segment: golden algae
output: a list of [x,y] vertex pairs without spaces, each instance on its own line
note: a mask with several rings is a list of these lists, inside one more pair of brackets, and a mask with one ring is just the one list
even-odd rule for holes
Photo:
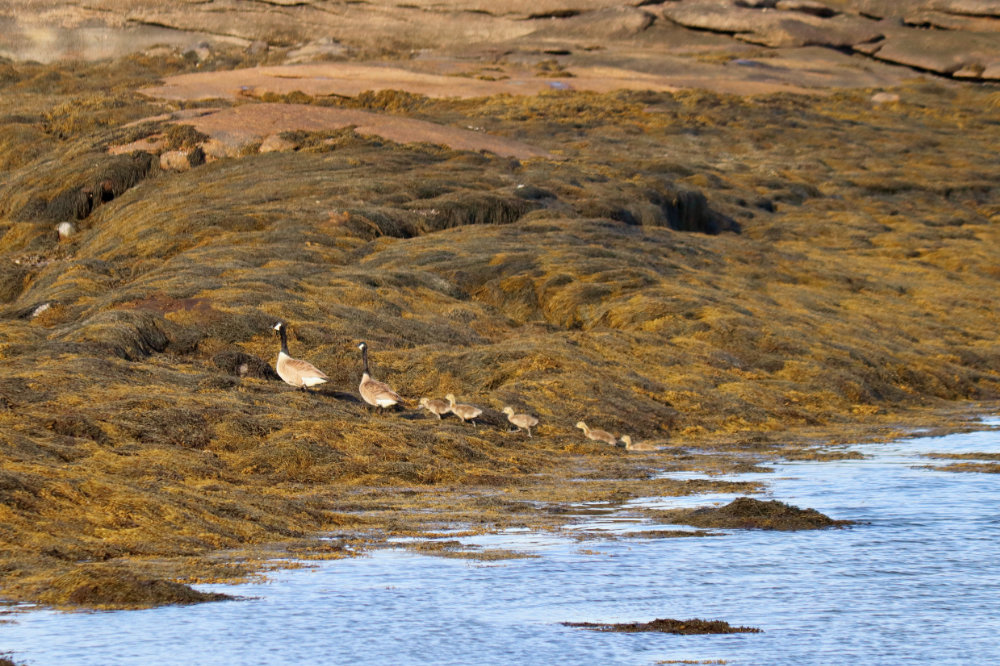
[[[221,157],[180,172],[162,170],[155,151],[111,156],[106,147],[163,132],[176,148],[193,149],[203,136],[153,118],[167,106],[131,92],[187,62],[123,62],[82,66],[92,89],[57,68],[17,64],[1,84],[22,98],[0,95],[0,359],[5,363],[0,390],[0,565],[6,573],[3,595],[59,605],[136,606],[199,600],[171,583],[246,577],[277,542],[297,543],[321,533],[359,537],[358,549],[393,535],[420,535],[459,523],[483,531],[519,525],[550,529],[572,522],[575,503],[706,492],[753,492],[757,485],[656,478],[664,469],[732,473],[777,456],[821,456],[819,444],[898,436],[903,425],[958,424],[957,413],[986,409],[1000,396],[998,315],[987,295],[997,293],[996,130],[980,113],[990,93],[969,87],[948,96],[916,86],[899,88],[901,103],[872,115],[865,95],[737,97],[715,93],[559,93],[462,101],[377,92],[343,101],[295,96],[275,102],[351,105],[459,126],[475,126],[546,149],[561,159],[518,160],[424,144],[401,144],[348,131],[287,133],[292,150]],[[271,371],[279,346],[270,326],[288,320],[290,344],[329,376],[330,382],[308,396],[282,384]],[[398,390],[405,403],[387,414],[367,413],[357,395],[360,339],[372,344],[374,372]],[[638,457],[582,438],[572,424],[593,414],[613,434],[667,441],[665,450]],[[417,411],[418,397],[451,393],[485,409],[477,427]],[[507,431],[506,404],[540,416],[532,440]],[[77,223],[78,233],[60,241],[55,224]],[[218,561],[239,552],[240,562],[224,567]]]

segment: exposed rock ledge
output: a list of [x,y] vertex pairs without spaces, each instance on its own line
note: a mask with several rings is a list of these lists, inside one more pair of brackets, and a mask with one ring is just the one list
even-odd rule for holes
[[[244,105],[223,109],[201,109],[174,114],[171,121],[193,126],[198,131],[210,137],[201,147],[209,159],[235,156],[252,144],[262,144],[261,151],[284,150],[279,134],[294,131],[326,131],[349,127],[363,135],[375,135],[401,143],[422,142],[448,146],[454,149],[491,152],[501,156],[523,159],[555,157],[549,152],[515,140],[409,118],[357,110],[297,104],[263,104]],[[146,138],[134,143],[111,147],[111,153],[129,153],[135,150],[159,152],[160,144],[154,139]]]
[[[436,54],[482,63],[552,52],[574,68],[595,58],[603,63],[679,54],[696,68],[705,53],[739,54],[738,44],[752,44],[779,50],[815,45],[949,77],[1000,81],[1000,4],[992,0],[674,0],[657,4],[636,0],[548,0],[490,3],[480,0],[417,0],[403,4],[388,0],[348,3],[325,0],[274,0],[264,3],[241,0],[165,3],[148,0],[95,0],[79,6],[51,0],[0,0],[0,55],[16,59],[105,58],[158,45],[192,49],[201,58],[205,42],[248,48],[259,43],[281,51],[269,62],[303,62],[309,59],[370,60],[388,56],[401,61]],[[696,88],[707,85],[704,79],[690,83]],[[707,35],[722,41],[705,42]]]
[[729,34],[742,41],[775,48],[784,48],[814,45],[863,53],[884,61],[958,78],[1000,80],[1000,3],[971,0],[919,0],[892,2],[885,0],[830,0],[823,2],[811,0],[684,0],[664,4],[658,9],[663,17],[688,28]]

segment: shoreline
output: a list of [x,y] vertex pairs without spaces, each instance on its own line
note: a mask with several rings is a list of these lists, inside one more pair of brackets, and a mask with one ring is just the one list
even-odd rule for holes
[[[476,529],[559,525],[567,503],[685,492],[712,486],[652,479],[653,470],[692,468],[711,474],[746,468],[773,456],[817,456],[816,446],[895,439],[921,428],[960,430],[964,413],[996,410],[1000,394],[1000,317],[989,295],[1000,290],[995,113],[1000,95],[991,84],[922,79],[874,88],[828,88],[825,95],[732,95],[704,90],[591,92],[560,90],[520,98],[502,94],[468,100],[369,90],[353,97],[266,92],[219,108],[286,114],[361,110],[421,131],[392,140],[349,127],[273,126],[229,152],[213,153],[210,133],[170,117],[204,111],[202,101],[159,101],[139,92],[172,76],[266,64],[269,56],[219,47],[201,54],[170,48],[97,63],[0,63],[0,414],[0,558],[6,599],[88,607],[135,607],[202,600],[174,582],[235,579],[267,567],[263,554],[283,542],[319,557],[340,557],[372,535],[421,534],[454,524]],[[362,339],[371,347],[373,373],[414,405],[421,396],[455,395],[485,410],[478,428],[405,410],[386,415],[368,413],[356,394]],[[330,376],[326,389],[307,395],[273,378],[276,320],[288,321],[290,351]],[[580,59],[517,50],[489,65],[529,71],[537,81],[568,80]],[[668,441],[664,452],[634,455],[584,438],[573,426],[578,420],[641,441]],[[505,406],[540,417],[534,436],[506,432]],[[710,56],[728,62],[751,47],[713,39]],[[619,65],[624,43],[609,41],[606,50],[573,52]],[[428,130],[491,139],[490,145],[452,145]],[[520,159],[488,151],[500,145],[537,148]],[[315,553],[318,534],[344,535]],[[142,142],[145,147],[116,156],[108,149]]]
[[[354,527],[324,531],[287,541],[275,541],[244,549],[210,552],[194,557],[119,560],[107,562],[101,569],[151,580],[175,581],[187,586],[208,583],[266,582],[270,573],[309,566],[310,561],[364,556],[367,551],[402,547],[390,541],[401,538],[414,541],[408,548],[427,554],[490,560],[519,556],[515,553],[500,555],[491,551],[454,554],[438,553],[433,539],[499,533],[512,527],[544,532],[561,530],[568,524],[579,520],[579,509],[569,508],[579,501],[605,501],[610,506],[643,497],[679,496],[717,491],[754,495],[767,489],[767,481],[759,485],[723,480],[673,482],[644,476],[666,464],[673,471],[699,471],[712,475],[726,475],[785,459],[780,453],[718,451],[717,447],[684,446],[684,459],[700,453],[705,460],[678,463],[675,450],[652,453],[575,456],[575,466],[564,468],[546,482],[520,481],[514,492],[478,487],[452,488],[358,488],[343,499],[365,508],[342,514],[356,520]],[[951,406],[916,412],[925,418],[916,420],[912,411],[899,424],[857,425],[850,435],[840,434],[826,438],[812,431],[804,438],[812,443],[804,447],[790,443],[801,438],[792,435],[782,449],[794,460],[823,460],[829,453],[814,455],[810,449],[885,442],[977,431],[976,420],[1000,414],[1000,404]],[[4,603],[39,604],[13,613],[45,607],[61,610],[128,610],[166,605],[230,600],[226,598],[191,598],[180,588],[164,588],[162,598],[148,598],[142,603],[107,603],[105,591],[89,590],[94,596],[82,603],[65,604],[52,595],[47,582],[36,588],[25,586],[18,595],[4,595]],[[76,586],[59,591],[82,600],[79,580]],[[99,577],[106,589],[114,589],[115,577]],[[53,579],[43,570],[37,574],[45,582]],[[571,479],[575,482],[569,491],[559,488]],[[902,423],[915,423],[905,432]],[[867,438],[857,438],[862,431],[870,433]],[[337,510],[337,502],[332,500],[330,510]],[[421,551],[420,543],[431,544]]]

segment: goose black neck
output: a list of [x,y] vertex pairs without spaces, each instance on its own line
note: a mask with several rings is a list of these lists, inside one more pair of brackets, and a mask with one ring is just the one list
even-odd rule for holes
[[363,374],[369,374],[368,353],[367,346],[362,347],[363,361]]
[[288,350],[287,343],[287,336],[285,327],[283,325],[278,329],[281,341],[281,351],[287,355],[290,355]]

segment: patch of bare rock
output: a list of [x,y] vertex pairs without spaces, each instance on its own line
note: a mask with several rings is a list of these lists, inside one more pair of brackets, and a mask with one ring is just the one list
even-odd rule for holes
[[774,48],[786,48],[812,45],[849,50],[910,68],[958,78],[1000,80],[1000,3],[971,0],[854,0],[685,0],[663,4],[658,8],[664,18],[689,28],[728,34],[739,40]]
[[359,63],[314,63],[310,64],[256,67],[233,71],[199,72],[169,77],[163,85],[143,89],[143,93],[156,98],[173,100],[232,99],[261,96],[265,93],[286,94],[297,91],[312,95],[328,95],[355,96],[366,91],[400,90],[432,97],[474,98],[500,94],[536,94],[543,91],[576,89],[603,92],[621,89],[672,91],[677,89],[666,77],[611,67],[582,69],[574,72],[572,77],[539,77],[529,73],[497,80],[425,72],[412,67]]
[[260,103],[221,109],[201,109],[176,113],[169,120],[175,123],[189,125],[209,138],[192,151],[166,150],[166,138],[157,136],[143,138],[137,142],[110,147],[109,153],[127,154],[140,149],[159,155],[161,169],[181,171],[196,165],[199,150],[202,161],[237,156],[244,153],[250,146],[257,145],[260,152],[286,151],[295,149],[294,143],[282,137],[285,133],[297,131],[318,132],[353,127],[358,134],[379,136],[399,143],[428,143],[447,146],[456,150],[485,151],[502,156],[520,159],[554,158],[548,151],[511,139],[404,117],[357,110],[299,104],[278,104]]
[[[732,44],[755,45],[779,52],[813,46],[960,79],[1000,80],[1000,4],[994,0],[674,0],[659,3],[640,0],[517,0],[500,4],[483,0],[438,0],[342,2],[330,0],[241,0],[164,3],[151,0],[93,0],[85,4],[43,0],[0,0],[0,55],[16,59],[103,58],[163,45],[189,49],[200,59],[220,42],[267,55],[268,62],[297,63],[370,60],[388,57],[399,63],[446,53],[470,62],[485,63],[527,55],[555,55],[577,68],[589,63],[639,62],[644,55],[683,54],[693,66],[707,52],[722,54],[739,52]],[[683,83],[676,72],[670,86],[705,86],[736,93],[775,92],[746,86],[747,78],[735,78],[729,88],[706,77]],[[636,86],[658,83],[640,76],[653,73],[647,68],[618,66],[637,75]],[[601,78],[573,82],[583,90],[604,84]],[[529,94],[545,84],[521,81],[519,90]],[[628,79],[620,73],[606,80],[608,85]],[[717,36],[724,41],[708,44],[704,35]],[[721,79],[732,78],[730,73],[716,67]],[[438,85],[414,80],[407,85]],[[516,84],[509,81],[499,87],[505,90]]]

